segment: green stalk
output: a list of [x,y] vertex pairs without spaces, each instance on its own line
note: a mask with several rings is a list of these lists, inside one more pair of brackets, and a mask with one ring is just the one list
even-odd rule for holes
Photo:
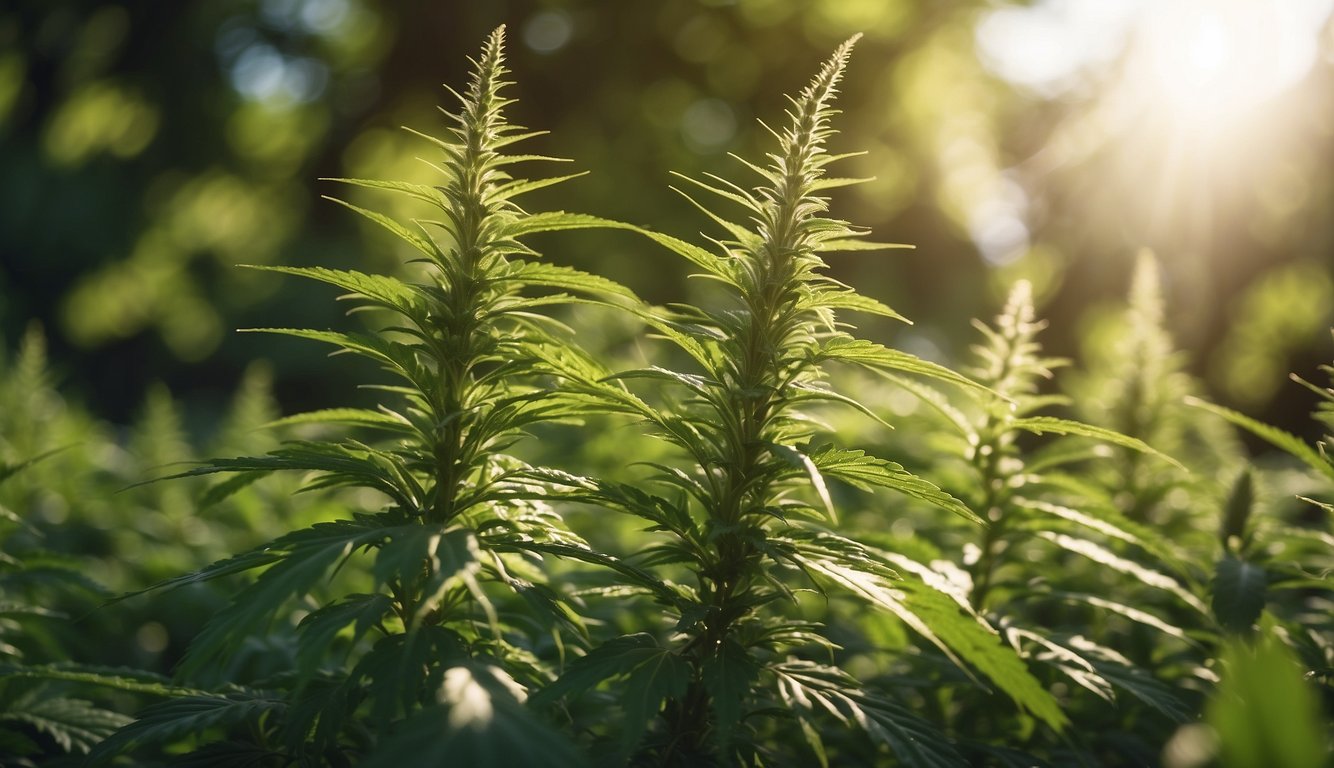
[[977,380],[999,395],[988,402],[982,422],[977,431],[978,441],[970,458],[978,478],[981,492],[977,507],[987,519],[988,525],[981,540],[979,556],[970,569],[973,585],[969,600],[976,610],[983,610],[993,585],[994,572],[1004,544],[1008,521],[1007,506],[1012,493],[1008,482],[1012,473],[1004,470],[1002,460],[1013,453],[1016,434],[1010,425],[1020,404],[1035,393],[1037,377],[1050,375],[1045,362],[1036,356],[1040,348],[1034,340],[1044,324],[1036,321],[1031,300],[1031,288],[1025,280],[1016,284],[994,330],[975,320],[976,325],[987,337],[989,345],[977,348],[985,363],[975,373]]
[[739,297],[747,311],[724,349],[728,354],[724,372],[725,402],[734,412],[718,416],[732,428],[721,436],[728,451],[719,458],[726,470],[723,483],[706,511],[712,528],[720,529],[712,559],[700,573],[700,592],[708,607],[701,631],[687,643],[694,680],[679,708],[671,741],[696,754],[708,749],[712,700],[704,683],[705,666],[731,636],[736,622],[748,614],[756,601],[755,582],[760,561],[752,539],[763,536],[764,509],[776,502],[773,475],[766,464],[777,459],[767,446],[795,441],[778,421],[791,396],[788,386],[796,377],[817,368],[800,354],[819,331],[816,312],[795,310],[802,288],[822,263],[816,252],[816,215],[826,209],[826,199],[817,196],[814,183],[822,173],[820,162],[832,100],[855,38],[842,45],[811,84],[793,102],[793,124],[780,138],[783,151],[768,171],[772,186],[756,189],[756,197],[763,201],[754,243],[733,253],[747,279],[742,284]]

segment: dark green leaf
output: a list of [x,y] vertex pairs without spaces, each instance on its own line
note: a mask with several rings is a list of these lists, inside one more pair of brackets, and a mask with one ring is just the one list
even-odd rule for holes
[[424,708],[399,726],[359,764],[364,768],[450,768],[454,766],[468,766],[478,768],[516,768],[520,766],[550,766],[554,768],[574,768],[587,765],[587,761],[563,734],[538,718],[520,703],[521,689],[501,670],[492,666],[469,665],[453,667],[445,671],[439,704]]
[[225,727],[244,722],[254,722],[267,712],[283,709],[284,705],[281,701],[254,694],[234,694],[227,696],[191,696],[174,699],[147,707],[139,715],[137,719],[125,726],[97,745],[90,757],[90,762],[100,762],[144,744],[169,746],[186,738],[203,736],[209,733],[210,729]]
[[1214,616],[1221,626],[1232,632],[1248,632],[1258,619],[1265,605],[1267,585],[1267,577],[1264,568],[1227,554],[1218,562],[1214,572],[1212,606]]

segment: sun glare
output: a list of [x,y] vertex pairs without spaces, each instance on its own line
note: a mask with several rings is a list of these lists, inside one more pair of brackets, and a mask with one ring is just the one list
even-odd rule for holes
[[1296,83],[1308,72],[1317,59],[1319,30],[1331,7],[1327,0],[1181,0],[1141,7],[1130,33],[1125,86],[1152,102],[1148,107],[1184,123],[1209,123],[1241,117],[1258,109]]
[[[1333,0],[1041,0],[1027,6],[1005,6],[982,15],[977,26],[978,49],[986,65],[1002,77],[1050,98],[1077,91],[1092,78],[1119,91],[1121,100],[1140,103],[1140,107],[1187,122],[1204,122],[1241,116],[1258,108],[1299,82],[1319,59],[1321,31],[1334,9]],[[1107,71],[1120,71],[1120,78],[1105,79]]]
[[1256,201],[1246,199],[1246,189],[1261,189],[1286,167],[1301,163],[1300,148],[1293,145],[1312,124],[1309,77],[1324,56],[1334,64],[1333,0],[1035,0],[1026,4],[1003,5],[980,13],[974,30],[980,61],[992,72],[1042,100],[1071,105],[1067,117],[1050,132],[1041,150],[1019,164],[1018,177],[1031,177],[1055,169],[1084,167],[1118,171],[1096,186],[1111,195],[1104,202],[1120,210],[1138,240],[1156,242],[1174,236],[1169,247],[1207,252],[1218,222]]

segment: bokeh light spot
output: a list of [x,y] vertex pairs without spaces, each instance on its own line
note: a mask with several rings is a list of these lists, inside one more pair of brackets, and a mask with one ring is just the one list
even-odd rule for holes
[[717,99],[702,99],[694,102],[687,108],[682,117],[681,130],[688,145],[695,151],[705,153],[715,152],[730,141],[735,135],[737,127],[735,115],[731,107],[727,103]]
[[160,653],[166,649],[169,643],[169,633],[164,625],[155,621],[150,621],[140,626],[135,634],[136,643],[144,652],[152,654]]
[[556,10],[537,12],[523,24],[522,37],[525,44],[536,52],[544,54],[554,53],[569,43],[574,33],[574,24],[568,13]]

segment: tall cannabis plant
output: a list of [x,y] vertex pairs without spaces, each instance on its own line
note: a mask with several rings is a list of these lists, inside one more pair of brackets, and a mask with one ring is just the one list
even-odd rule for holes
[[[910,382],[899,383],[922,396],[955,439],[939,443],[954,449],[941,457],[931,476],[984,513],[990,524],[984,531],[963,531],[963,569],[954,578],[973,606],[993,620],[1003,635],[1043,677],[1072,689],[1063,706],[1081,715],[1078,722],[1108,721],[1100,728],[1066,738],[1102,760],[1111,743],[1143,742],[1139,733],[1120,733],[1110,705],[1125,711],[1138,704],[1153,713],[1139,731],[1155,726],[1159,732],[1191,717],[1191,710],[1169,683],[1160,680],[1108,625],[1126,624],[1159,634],[1160,645],[1179,651],[1188,646],[1187,631],[1200,625],[1206,608],[1193,590],[1182,549],[1161,533],[1127,519],[1097,487],[1082,479],[1089,467],[1108,460],[1114,450],[1132,451],[1166,467],[1177,463],[1133,437],[1047,413],[1068,403],[1064,397],[1042,393],[1044,384],[1065,361],[1044,356],[1039,335],[1046,324],[1037,318],[1029,284],[1019,281],[993,325],[974,321],[983,341],[973,347],[975,362],[970,372],[988,390],[969,390],[968,401],[956,403]],[[987,740],[1042,753],[1056,746],[1041,734],[997,733]],[[988,705],[964,694],[957,703],[962,721],[975,722]],[[1162,616],[1161,604],[1185,614],[1182,626]],[[986,733],[991,723],[977,726],[976,736]],[[1059,562],[1059,579],[1050,566]],[[1159,670],[1169,665],[1155,658]]]
[[528,213],[514,202],[519,195],[570,177],[528,181],[510,176],[514,164],[547,158],[504,153],[509,146],[533,135],[505,122],[504,29],[488,37],[444,138],[425,137],[438,151],[438,183],[429,186],[390,181],[340,180],[358,186],[400,193],[433,206],[439,219],[408,225],[344,202],[412,247],[427,268],[424,282],[317,267],[274,267],[273,271],[310,278],[342,288],[353,303],[392,314],[392,325],[367,332],[277,329],[271,332],[327,343],[340,351],[372,360],[396,379],[377,410],[342,408],[303,414],[283,421],[346,425],[384,438],[291,442],[263,456],[218,460],[183,474],[239,473],[240,478],[286,469],[312,473],[306,490],[348,487],[377,491],[385,505],[287,533],[265,545],[160,586],[177,586],[264,569],[194,640],[179,671],[183,678],[216,684],[217,663],[259,634],[295,600],[308,608],[298,628],[289,673],[236,688],[156,705],[102,746],[103,754],[204,729],[221,740],[203,748],[213,758],[228,752],[340,765],[363,758],[365,764],[437,764],[447,757],[469,765],[568,764],[578,759],[559,735],[525,713],[524,688],[545,680],[527,617],[583,631],[565,598],[521,555],[537,543],[585,546],[540,499],[542,488],[515,478],[526,466],[504,451],[532,424],[577,416],[587,405],[548,386],[549,359],[578,354],[537,309],[578,300],[564,288],[597,300],[628,300],[628,290],[573,269],[527,260],[538,255],[518,240],[529,233],[594,225],[598,220],[564,213]]
[[[808,407],[815,402],[865,407],[831,389],[822,379],[829,361],[918,374],[970,387],[972,382],[942,367],[852,336],[835,319],[835,311],[847,309],[898,318],[897,312],[824,276],[823,253],[884,247],[861,239],[867,233],[828,216],[824,190],[854,182],[825,176],[826,167],[841,157],[826,152],[835,92],[854,41],[849,40],[791,103],[788,122],[766,167],[745,163],[761,180],[750,190],[716,177],[690,184],[743,208],[751,226],[737,224],[698,204],[726,232],[715,253],[662,234],[646,233],[724,285],[734,304],[718,309],[682,306],[646,319],[693,360],[697,370],[688,373],[654,367],[619,374],[596,391],[609,402],[643,421],[689,458],[685,466],[655,465],[652,483],[666,492],[568,478],[569,497],[623,510],[647,520],[665,539],[623,560],[599,559],[664,607],[669,619],[666,638],[657,626],[607,641],[570,665],[560,679],[537,695],[540,702],[569,698],[569,711],[580,729],[578,693],[622,677],[623,716],[611,730],[588,723],[639,763],[657,765],[766,764],[787,759],[765,747],[761,733],[794,750],[791,733],[801,733],[820,760],[865,759],[876,749],[869,740],[825,746],[824,719],[860,726],[879,744],[922,764],[954,764],[962,760],[943,732],[873,690],[864,688],[844,669],[816,660],[835,648],[803,608],[799,592],[832,586],[890,613],[977,668],[1046,723],[1059,727],[1064,720],[1054,703],[981,620],[917,577],[912,561],[872,549],[836,532],[834,480],[862,489],[891,488],[975,521],[977,517],[959,501],[894,463],[814,440],[819,428]],[[652,406],[619,384],[647,380],[663,402]]]
[[1250,637],[1256,628],[1282,627],[1281,639],[1297,651],[1311,678],[1322,682],[1327,699],[1334,700],[1334,657],[1328,641],[1334,622],[1326,606],[1334,586],[1334,535],[1330,535],[1334,519],[1334,365],[1321,366],[1331,385],[1318,386],[1294,374],[1291,379],[1318,396],[1313,418],[1325,431],[1313,446],[1295,435],[1225,407],[1192,398],[1189,404],[1213,413],[1295,458],[1313,482],[1311,495],[1298,497],[1302,504],[1285,515],[1274,514],[1282,508],[1258,470],[1244,472],[1237,477],[1222,513],[1217,538],[1218,550],[1213,569],[1211,604],[1219,629],[1226,634]]
[[[977,381],[988,386],[975,418],[951,408],[941,407],[963,439],[963,453],[974,474],[965,496],[984,512],[990,523],[969,562],[972,586],[969,598],[976,607],[983,608],[996,585],[997,570],[1026,540],[1039,539],[1110,565],[1130,566],[1086,539],[1088,533],[1134,545],[1169,562],[1176,560],[1170,545],[1152,531],[1125,518],[1077,477],[1082,469],[1107,457],[1114,449],[1149,457],[1153,462],[1182,469],[1180,464],[1142,441],[1105,428],[1045,414],[1051,407],[1068,403],[1064,397],[1042,394],[1039,387],[1066,360],[1044,357],[1038,335],[1046,324],[1037,319],[1028,282],[1017,282],[993,327],[974,321],[985,340],[973,348],[978,361],[971,372]],[[1063,437],[1033,451],[1020,446],[1023,436],[1047,434]],[[1024,573],[1018,573],[1014,585],[1023,593]],[[1042,497],[1064,497],[1066,505],[1050,503]]]
[[1086,342],[1083,366],[1064,378],[1076,416],[1088,423],[1104,427],[1139,440],[1184,462],[1197,476],[1191,477],[1181,469],[1148,459],[1142,452],[1117,447],[1109,459],[1087,473],[1094,483],[1102,487],[1124,515],[1135,522],[1156,524],[1181,535],[1193,525],[1190,510],[1183,507],[1185,501],[1216,490],[1207,478],[1224,471],[1234,472],[1239,459],[1237,446],[1225,430],[1218,430],[1205,420],[1193,419],[1181,401],[1199,390],[1199,386],[1185,370],[1186,358],[1175,344],[1167,326],[1167,305],[1159,262],[1152,252],[1144,249],[1137,255],[1124,310],[1094,330]]

